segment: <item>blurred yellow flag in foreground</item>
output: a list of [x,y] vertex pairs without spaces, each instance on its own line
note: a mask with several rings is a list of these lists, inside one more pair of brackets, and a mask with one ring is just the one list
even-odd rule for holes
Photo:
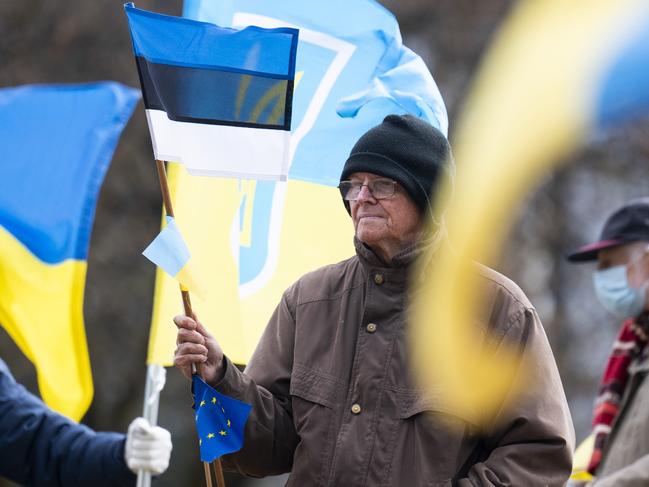
[[[473,352],[471,319],[481,301],[473,260],[491,265],[497,262],[508,230],[522,200],[542,175],[549,171],[590,132],[622,121],[638,111],[638,106],[649,107],[649,90],[638,73],[647,71],[647,44],[642,42],[649,31],[649,2],[627,0],[616,2],[605,0],[528,0],[520,3],[502,28],[480,71],[454,140],[458,171],[455,195],[445,212],[450,244],[439,251],[415,303],[414,356],[416,366],[425,386],[444,389],[450,403],[459,408],[471,406],[486,419],[500,407],[519,366],[520,358],[514,350],[491,357],[479,357]],[[439,200],[444,202],[451,191],[448,183]]]
[[593,434],[591,434],[578,446],[575,452],[573,460],[573,472],[571,476],[571,480],[577,480],[588,481],[593,479],[593,477],[587,470],[594,448],[595,438]]

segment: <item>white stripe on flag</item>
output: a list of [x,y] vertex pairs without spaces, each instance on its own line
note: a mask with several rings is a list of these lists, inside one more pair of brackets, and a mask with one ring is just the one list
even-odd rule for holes
[[289,131],[171,121],[165,112],[160,110],[146,110],[147,118],[156,159],[183,163],[190,174],[196,175],[247,178],[262,180],[286,180],[288,169],[288,154],[290,135]]

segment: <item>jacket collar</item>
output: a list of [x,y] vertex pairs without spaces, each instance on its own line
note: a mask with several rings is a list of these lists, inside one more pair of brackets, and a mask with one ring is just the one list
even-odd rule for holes
[[408,269],[411,265],[415,261],[426,252],[429,251],[434,244],[432,239],[426,239],[404,249],[395,255],[390,263],[383,261],[373,250],[354,236],[354,243],[357,255],[363,265],[367,267],[390,269]]

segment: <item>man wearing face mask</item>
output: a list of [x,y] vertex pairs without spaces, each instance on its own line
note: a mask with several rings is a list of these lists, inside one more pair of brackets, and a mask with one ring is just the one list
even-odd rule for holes
[[649,381],[646,377],[649,370],[649,300],[647,296],[649,289],[649,198],[641,198],[630,202],[612,214],[606,221],[598,241],[582,247],[567,257],[570,262],[597,261],[598,265],[593,277],[596,294],[603,307],[621,321],[621,328],[607,364],[595,404],[593,426],[595,445],[587,470],[596,479],[586,485],[597,487],[637,487],[649,485]]

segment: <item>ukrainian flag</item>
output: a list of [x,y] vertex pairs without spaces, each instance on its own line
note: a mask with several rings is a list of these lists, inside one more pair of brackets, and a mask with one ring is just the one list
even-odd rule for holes
[[0,322],[22,351],[36,367],[40,392],[48,405],[71,418],[79,420],[92,402],[93,388],[83,320],[83,301],[89,241],[98,193],[121,132],[128,120],[139,97],[138,91],[113,82],[74,85],[39,85],[0,89]]

